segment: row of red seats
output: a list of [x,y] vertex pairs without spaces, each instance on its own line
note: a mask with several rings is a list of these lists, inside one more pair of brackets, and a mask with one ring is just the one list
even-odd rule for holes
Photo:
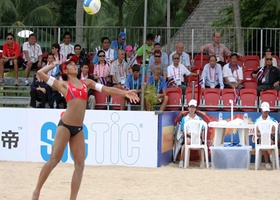
[[[239,110],[248,112],[251,111],[257,111],[260,104],[265,101],[269,103],[271,107],[271,111],[278,111],[280,107],[280,91],[278,92],[275,90],[269,90],[261,92],[258,100],[258,98],[256,90],[248,89],[244,89],[240,90],[240,94],[234,94],[234,89],[222,89],[224,90],[208,88],[198,91],[197,87],[193,92],[191,88],[187,88],[185,92],[185,97],[183,97],[181,88],[167,88],[167,94],[169,98],[168,104],[166,110],[186,110],[188,103],[192,98],[194,93],[194,97],[199,103],[198,107],[202,110],[211,111],[217,111],[219,110],[230,111],[231,105],[229,101],[230,99],[234,101],[233,105],[234,110]],[[236,98],[238,102],[235,102]]]
[[[254,70],[253,71],[257,70],[260,65],[260,57],[257,55],[247,55],[243,57],[238,57],[238,65],[244,67],[244,71],[246,69]],[[203,59],[201,59],[201,55],[195,55],[194,60],[194,67],[198,69],[203,69],[203,68],[209,61],[209,56],[207,55],[203,55]],[[278,62],[279,58],[277,55],[276,55],[272,55]],[[230,61],[230,57],[225,57],[225,61],[229,62]],[[201,62],[201,60],[202,60],[204,61]],[[201,65],[202,62],[202,66]]]

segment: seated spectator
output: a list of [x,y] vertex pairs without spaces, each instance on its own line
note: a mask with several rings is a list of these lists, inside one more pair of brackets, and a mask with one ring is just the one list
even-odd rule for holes
[[[137,93],[139,97],[141,96],[141,92],[142,76],[140,72],[140,66],[136,64],[132,66],[132,73],[128,74],[127,77],[125,85],[126,89],[133,90],[137,90]],[[125,97],[121,97],[120,108],[122,110],[124,110],[125,106]]]
[[120,32],[118,36],[117,40],[113,40],[111,44],[110,48],[115,50],[118,51],[116,50],[121,49],[125,50],[126,48],[126,43],[125,45],[126,37],[126,33],[124,32]]
[[220,88],[221,90],[224,88],[223,79],[223,72],[220,64],[217,63],[217,59],[215,55],[211,55],[209,58],[209,63],[204,66],[203,71],[201,77],[203,78],[203,82],[201,86],[203,88]]
[[[259,65],[260,68],[265,66],[265,60],[266,56],[267,56],[271,55],[272,56],[272,49],[271,47],[266,47],[265,51],[265,55],[264,56],[260,61],[260,67]],[[272,62],[272,66],[278,67],[277,66],[277,62],[279,62],[275,59],[277,58],[272,57],[272,60],[273,58]]]
[[[165,64],[167,66],[169,65],[168,58],[168,56],[166,52],[162,52],[161,45],[160,43],[155,43],[154,46],[154,51],[158,50],[161,51],[161,63]],[[150,59],[149,60],[149,65],[154,63],[154,55],[151,55]]]
[[98,58],[98,63],[94,65],[94,70],[93,74],[95,81],[99,83],[104,84],[104,81],[101,80],[101,78],[104,78],[106,82],[105,85],[110,86],[112,86],[112,79],[110,73],[111,69],[110,65],[106,62],[105,57],[105,52],[103,50],[99,50],[97,54]]
[[84,55],[84,52],[82,52],[81,45],[77,44],[74,47],[74,53],[78,58],[78,63],[77,61],[76,65],[78,68],[80,72],[80,67],[84,64],[89,64],[89,62],[88,55]]
[[113,81],[114,86],[115,84],[118,88],[122,88],[125,84],[126,77],[128,73],[128,69],[127,64],[124,60],[125,55],[125,51],[123,50],[118,50],[118,56],[117,60],[112,63],[111,68],[110,75],[112,75],[114,83]]
[[[149,61],[149,57],[153,54],[153,47],[154,35],[150,33],[148,35],[147,33],[146,39],[145,52],[146,50],[145,58],[143,58],[143,62],[144,60],[147,65]],[[136,52],[137,56],[143,56],[144,46],[143,44]]]
[[[55,77],[57,79],[59,79],[60,75],[60,72],[59,65],[56,65],[53,69],[48,72],[48,75]],[[49,53],[47,54],[47,58],[46,62],[47,61],[46,65],[49,65],[55,61],[55,58],[53,53]]]
[[36,108],[36,101],[41,102],[38,108],[45,108],[45,106],[47,99],[47,90],[49,90],[49,88],[47,84],[43,81],[39,79],[38,80],[37,73],[34,77],[33,81],[30,87],[31,88],[30,93],[30,98],[31,96],[30,102],[30,106],[34,108]]
[[[81,66],[81,70],[80,72],[77,76],[78,79],[82,80],[89,79],[94,80],[94,77],[89,74],[89,65],[85,63]],[[95,107],[96,103],[95,96],[93,94],[93,89],[89,89],[88,92],[88,105],[89,109],[93,110]]]
[[69,32],[65,32],[63,35],[63,40],[64,44],[63,42],[60,46],[60,54],[64,55],[63,56],[63,58],[67,58],[67,55],[71,53],[72,54],[74,54],[74,46],[70,44],[71,40],[71,33]]
[[37,39],[35,34],[30,34],[28,40],[28,41],[23,44],[23,55],[25,71],[24,73],[25,81],[25,85],[29,85],[28,80],[29,75],[31,70],[37,70],[41,68],[42,66],[42,52],[41,47],[40,45],[36,43]]
[[53,45],[52,43],[52,50],[51,50],[54,56],[56,62],[59,62],[57,63],[62,64],[66,59],[66,57],[62,56],[64,55],[60,53],[60,45],[58,43],[54,43]]
[[179,56],[180,65],[181,64],[187,68],[189,71],[191,68],[189,55],[188,54],[184,52],[184,44],[182,42],[178,42],[180,43],[177,43],[176,47],[176,51],[172,52],[169,57],[169,65],[172,65],[173,63],[173,59],[172,59],[174,54],[177,53]]
[[[154,85],[155,87],[156,93],[156,97],[158,101],[158,104],[161,104],[160,109],[160,111],[164,111],[167,105],[168,101],[168,97],[166,94],[166,80],[162,75],[162,71],[160,68],[156,68],[154,71],[153,75],[151,75],[148,79],[147,84],[150,85]],[[147,100],[146,102],[146,110],[150,111],[150,106]]]
[[153,75],[154,71],[156,68],[160,68],[163,73],[162,75],[166,81],[167,75],[167,65],[163,63],[162,62],[162,52],[159,50],[155,50],[154,53],[153,58],[154,56],[154,62],[150,64],[149,64],[147,72],[147,78],[151,75]]
[[2,58],[0,61],[0,85],[4,85],[4,68],[9,68],[13,67],[14,68],[15,76],[15,86],[18,86],[19,82],[18,81],[18,69],[20,62],[19,57],[21,56],[20,49],[20,45],[15,41],[14,40],[14,36],[12,33],[8,33],[6,36],[6,42],[3,46]]
[[54,89],[51,93],[51,99],[49,100],[49,104],[50,108],[61,108],[61,107],[65,109],[67,107],[67,103],[65,99],[62,94],[55,90]]
[[131,67],[135,64],[139,64],[138,63],[136,59],[137,55],[135,55],[135,52],[132,46],[131,45],[127,45],[125,51],[126,55],[125,56],[125,60],[128,64],[128,73],[132,73]]
[[174,53],[172,57],[172,63],[174,64],[169,65],[167,69],[167,76],[168,80],[172,79],[172,78],[174,79],[174,83],[173,83],[168,87],[179,87],[182,89],[182,93],[185,94],[185,91],[187,87],[187,85],[184,81],[184,75],[187,76],[194,75],[192,76],[197,76],[197,74],[195,73],[190,72],[183,64],[179,63],[180,61],[179,62],[180,57],[178,53]]
[[258,83],[257,90],[258,95],[260,95],[260,92],[263,91],[272,89],[279,90],[280,88],[279,84],[280,82],[280,71],[278,67],[272,66],[272,56],[270,55],[266,55],[265,59],[265,66],[253,72],[252,72],[251,76],[258,79]]
[[[102,46],[101,51],[102,49],[105,53],[105,57],[107,62],[110,63],[114,62],[117,58],[117,51],[113,49],[110,48],[110,43],[111,43],[109,38],[107,37],[103,37],[101,40],[101,44]],[[98,58],[96,53],[95,55],[92,62],[94,64],[98,63]]]
[[230,56],[231,54],[231,52],[224,44],[220,43],[220,34],[219,32],[215,32],[213,35],[213,43],[209,43],[200,47],[200,51],[201,53],[205,52],[209,55],[215,55],[217,59],[218,65],[219,63],[222,67],[223,66],[227,63],[226,62],[224,59],[224,56]]
[[[259,121],[265,121],[263,120],[272,121],[278,123],[273,117],[269,116],[270,106],[268,102],[263,102],[261,105],[261,115],[260,117],[256,119],[254,123],[255,123]],[[262,151],[263,155],[264,155],[265,165],[266,169],[271,169],[271,165],[269,163],[269,159],[267,158],[270,158],[271,163],[272,161],[272,151],[270,150],[266,150],[268,151]],[[276,135],[275,131],[274,126],[271,133],[271,144],[274,144],[275,142],[275,133]],[[255,142],[259,143],[261,139],[260,135],[260,131],[258,130],[257,129],[257,134],[259,138],[257,138],[257,139],[253,137],[252,140]]]
[[[197,101],[195,99],[191,99],[188,104],[188,109],[189,113],[181,119],[181,130],[183,133],[184,136],[184,126],[185,122],[189,121],[190,120],[204,120],[196,114]],[[180,161],[179,162],[179,168],[183,168],[184,163],[185,151],[184,144],[181,149]],[[187,141],[185,141],[182,143],[186,142],[187,144],[191,144],[191,136],[188,132],[187,135]],[[199,152],[199,157],[201,156]],[[201,143],[203,142],[201,139]],[[202,164],[201,162],[200,164]]]
[[235,88],[239,90],[245,87],[242,85],[243,79],[243,72],[242,67],[238,66],[237,62],[238,60],[238,54],[234,52],[230,55],[230,62],[223,67],[223,72],[224,84],[225,88]]

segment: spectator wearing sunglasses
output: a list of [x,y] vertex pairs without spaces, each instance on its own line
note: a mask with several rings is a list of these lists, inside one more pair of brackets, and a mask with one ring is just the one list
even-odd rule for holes
[[[96,81],[96,82],[107,85],[108,84],[112,82],[111,79],[110,73],[111,69],[110,64],[106,62],[105,57],[105,51],[101,50],[99,50],[97,54],[98,59],[98,63],[94,65],[94,73],[93,71],[94,78]],[[102,82],[102,78],[104,78],[106,81],[106,83]]]
[[[167,69],[167,78],[169,83],[168,87],[180,87],[182,90],[183,96],[185,93],[185,91],[187,87],[186,83],[184,81],[184,76],[188,76],[192,75],[193,76],[197,76],[197,74],[189,71],[184,65],[180,63],[180,56],[178,53],[174,53],[176,54],[173,54],[172,59],[173,64],[169,65]],[[173,80],[172,82],[170,81]]]
[[0,85],[4,85],[4,68],[9,68],[13,67],[15,72],[15,86],[18,86],[18,68],[20,53],[20,46],[15,40],[14,42],[14,37],[12,33],[8,33],[6,36],[6,42],[3,46],[2,60],[1,58],[0,61]]
[[260,68],[252,73],[251,76],[258,79],[258,83],[257,90],[259,96],[261,91],[269,90],[273,89],[278,90],[280,89],[279,83],[280,84],[280,69],[272,65],[272,61],[273,59],[271,55],[266,55],[265,58],[265,66]]
[[[260,68],[265,66],[265,58],[267,55],[271,55],[272,56],[272,48],[268,47],[265,49],[265,55],[264,56],[260,61],[260,67],[259,65]],[[276,58],[272,57],[272,62],[272,66],[276,66],[277,68],[277,62]]]
[[160,74],[164,77],[165,81],[167,77],[167,65],[163,63],[162,62],[162,55],[163,55],[161,51],[159,50],[155,50],[153,56],[153,61],[154,59],[153,63],[150,63],[148,67],[147,74],[147,81],[149,77],[149,76],[154,75],[154,71],[156,68],[160,68],[162,72],[162,74]]

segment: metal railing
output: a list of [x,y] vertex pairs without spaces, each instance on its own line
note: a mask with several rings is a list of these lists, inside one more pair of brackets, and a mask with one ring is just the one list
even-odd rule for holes
[[[12,32],[16,36],[16,40],[22,45],[27,39],[17,36],[18,31],[29,30],[33,32],[37,35],[37,41],[41,46],[44,52],[51,50],[52,43],[62,43],[62,36],[64,32],[69,31],[72,35],[72,44],[75,44],[76,39],[76,29],[83,29],[83,35],[81,46],[87,50],[87,52],[95,52],[95,48],[101,45],[101,38],[105,36],[110,38],[112,40],[116,39],[119,32],[123,31],[127,33],[127,39],[125,43],[133,46],[136,42],[140,47],[143,43],[143,27],[127,27],[125,28],[113,26],[101,26],[65,27],[55,27],[35,26],[14,27],[2,26],[0,30],[0,47],[5,43],[5,37],[8,32]],[[182,28],[178,27],[170,27],[170,51],[174,51],[177,42],[182,41],[185,45],[185,51],[193,55],[198,52],[201,45],[212,42],[212,35],[215,31],[219,31],[221,34],[221,43],[224,43],[230,50],[235,51],[237,50],[237,44],[235,36],[236,28],[232,27],[219,28],[189,27]],[[264,28],[242,28],[241,30],[244,40],[244,45],[245,55],[252,54],[256,54],[262,57],[263,49],[266,46],[272,46],[274,54],[280,56],[280,29]],[[161,43],[166,50],[168,27],[147,27],[147,33],[150,33],[161,36]]]

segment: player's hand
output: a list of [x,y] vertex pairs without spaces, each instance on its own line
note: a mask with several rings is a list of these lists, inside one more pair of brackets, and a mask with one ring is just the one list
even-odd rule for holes
[[137,95],[137,90],[128,90],[127,92],[126,90],[126,95],[125,96],[129,99],[131,103],[136,103],[140,101],[140,99]]

